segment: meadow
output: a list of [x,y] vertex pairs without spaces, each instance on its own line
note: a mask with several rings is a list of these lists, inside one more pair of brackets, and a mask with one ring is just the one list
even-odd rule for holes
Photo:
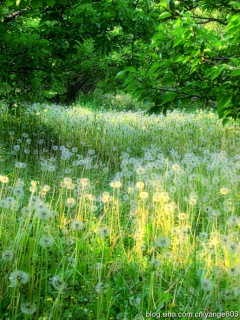
[[153,319],[164,313],[176,314],[165,319],[179,319],[178,314],[182,314],[181,319],[194,319],[189,313],[206,312],[227,312],[224,319],[240,318],[240,255],[240,125],[232,121],[224,126],[213,111],[198,111],[190,113],[183,111],[168,112],[167,116],[148,115],[143,111],[94,110],[77,105],[69,107],[54,105],[34,104],[17,113],[11,112],[2,104],[0,111],[0,289],[0,319],[7,320],[39,319],[46,320],[84,319],[89,320],[134,320]]

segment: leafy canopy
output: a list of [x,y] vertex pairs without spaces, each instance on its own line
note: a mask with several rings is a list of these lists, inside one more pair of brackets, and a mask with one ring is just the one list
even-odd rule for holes
[[52,99],[56,102],[73,102],[80,91],[90,92],[97,87],[108,92],[122,87],[134,97],[149,105],[150,101],[154,106],[149,112],[165,112],[170,108],[187,106],[196,100],[201,104],[217,104],[218,115],[224,119],[230,117],[239,118],[240,108],[239,78],[240,74],[240,1],[214,1],[204,0],[200,1],[150,0],[102,0],[75,1],[67,0],[8,0],[3,2],[0,12],[1,52],[0,78],[2,85],[0,91],[0,97],[12,101],[19,98],[27,100]]
[[160,1],[159,5],[162,11],[159,17],[161,21],[152,40],[151,45],[144,48],[140,56],[142,62],[140,68],[125,69],[117,74],[117,79],[124,79],[124,86],[127,91],[132,93],[134,97],[140,100],[150,100],[154,102],[154,107],[149,111],[154,112],[167,111],[170,107],[187,105],[196,99],[201,103],[216,102],[218,113],[221,118],[232,117],[236,119],[240,117],[240,87],[239,83],[240,69],[240,14],[240,1],[201,1],[197,3],[190,1]]

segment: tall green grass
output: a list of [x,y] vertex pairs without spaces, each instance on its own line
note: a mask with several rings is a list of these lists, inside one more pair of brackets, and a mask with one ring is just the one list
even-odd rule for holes
[[[193,319],[189,313],[239,311],[240,289],[240,247],[239,243],[240,211],[240,127],[234,123],[224,127],[214,113],[201,111],[191,114],[175,111],[165,116],[148,116],[142,111],[135,112],[96,110],[75,106],[68,108],[59,106],[33,105],[17,116],[2,108],[0,138],[0,280],[0,319],[38,319],[42,320],[77,319],[107,320],[114,319],[146,319],[150,311],[156,317],[164,313],[177,313],[172,319],[178,319],[178,313],[184,313],[183,319]],[[225,319],[233,318],[231,313]]]

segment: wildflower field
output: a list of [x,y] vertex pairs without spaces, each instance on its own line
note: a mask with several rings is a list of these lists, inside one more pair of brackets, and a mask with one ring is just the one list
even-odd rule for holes
[[35,104],[18,114],[9,113],[8,109],[2,106],[0,117],[0,319],[7,320],[39,319],[46,320],[84,319],[89,320],[126,320],[155,319],[166,315],[165,319],[180,319],[194,319],[193,314],[203,312],[225,312],[224,319],[240,318],[240,220],[240,126],[232,121],[224,127],[222,123],[214,113],[201,111],[190,113],[175,111],[164,115],[148,115],[141,111],[137,112],[97,111],[80,107],[47,106]]

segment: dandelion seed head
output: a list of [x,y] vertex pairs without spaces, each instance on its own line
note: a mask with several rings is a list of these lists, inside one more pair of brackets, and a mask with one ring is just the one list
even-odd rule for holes
[[53,216],[52,211],[47,208],[47,207],[43,205],[43,206],[40,205],[35,208],[36,212],[36,217],[41,220],[45,220],[46,221],[52,218]]
[[99,282],[97,285],[96,283],[95,290],[98,294],[104,293],[107,293],[109,286],[109,285],[102,282]]
[[13,251],[9,250],[5,250],[7,251],[2,252],[2,260],[8,262],[12,261],[14,257],[14,255]]
[[234,277],[239,275],[240,273],[240,265],[236,265],[238,266],[232,266],[227,269],[227,272],[229,276]]
[[76,203],[75,199],[73,198],[68,198],[66,201],[66,206],[70,208],[74,207]]
[[237,226],[240,222],[240,221],[239,217],[235,216],[231,215],[233,216],[228,217],[227,222],[230,226]]
[[160,248],[166,248],[170,247],[171,243],[171,239],[168,237],[167,237],[160,236],[156,238],[156,246]]
[[36,304],[32,303],[34,304],[32,304],[28,302],[24,303],[22,303],[20,307],[20,309],[22,313],[27,315],[31,315],[35,313],[37,308]]
[[102,228],[101,226],[98,233],[100,237],[109,237],[109,236],[111,232],[110,228],[106,226],[102,226]]
[[25,284],[28,283],[29,279],[29,275],[27,273],[20,270],[15,270],[17,271],[12,272],[9,277],[10,282],[12,287],[20,286]]
[[51,248],[53,246],[54,240],[52,236],[42,236],[40,239],[39,243],[41,247],[46,248]]
[[51,283],[54,288],[59,291],[61,291],[65,289],[66,287],[66,285],[61,276],[55,275],[57,276],[54,276]]
[[80,231],[84,229],[84,225],[82,221],[79,220],[75,220],[71,222],[70,226],[71,230],[76,231]]
[[213,283],[212,280],[208,279],[202,279],[201,282],[201,287],[203,291],[211,291],[213,287]]

